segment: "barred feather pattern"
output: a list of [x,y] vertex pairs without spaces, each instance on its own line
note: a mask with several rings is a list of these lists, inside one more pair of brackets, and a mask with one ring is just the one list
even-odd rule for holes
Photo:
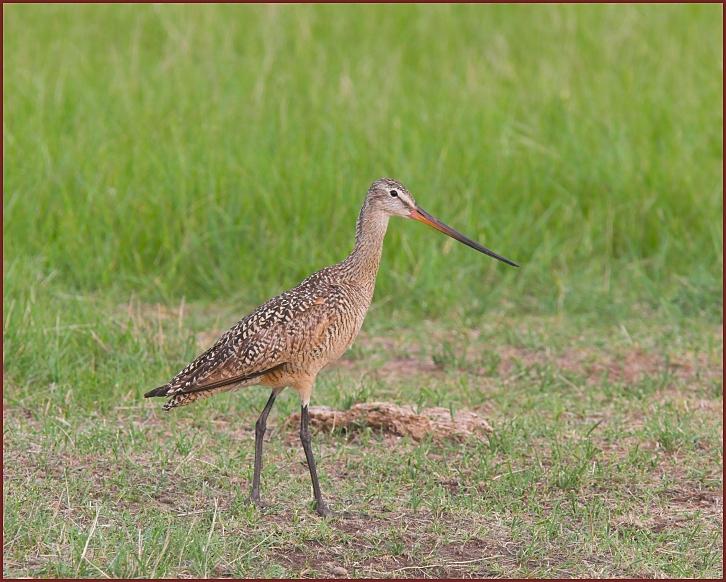
[[[316,272],[294,288],[275,297],[260,306],[227,331],[208,349],[173,377],[167,384],[146,395],[170,397],[163,407],[167,410],[192,403],[218,393],[253,384],[261,384],[275,388],[293,386],[303,378],[314,378],[320,369],[343,354],[353,342],[360,329],[372,299],[389,215],[377,208],[370,190],[356,223],[356,244],[352,252],[344,261]],[[202,389],[205,385],[241,378],[239,382],[208,390]],[[404,190],[403,186],[391,179],[375,182],[372,189],[379,183]]]

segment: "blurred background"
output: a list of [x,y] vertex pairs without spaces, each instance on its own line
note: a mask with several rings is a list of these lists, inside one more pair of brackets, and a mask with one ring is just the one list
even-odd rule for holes
[[[723,578],[723,114],[723,8],[717,5],[25,5],[3,5],[3,266],[3,496],[4,574],[10,577],[330,577],[336,564],[352,576]],[[142,393],[165,382],[255,306],[350,253],[358,210],[372,181],[385,175],[403,181],[426,211],[522,266],[513,270],[413,221],[391,220],[372,308],[353,348],[317,380],[312,403],[342,410],[370,401],[478,413],[494,428],[488,439],[441,443],[396,438],[368,427],[319,432],[314,439],[323,489],[333,508],[358,516],[345,527],[320,522],[309,509],[310,485],[290,416],[300,405],[292,390],[282,395],[272,414],[262,487],[273,514],[258,514],[245,502],[252,471],[253,427],[267,396],[260,388],[226,393],[166,415]]]
[[352,246],[356,215],[371,181],[388,175],[404,182],[425,209],[523,266],[517,271],[485,258],[414,223],[391,222],[377,289],[377,315],[410,311],[433,318],[478,315],[492,308],[536,312],[666,309],[720,315],[722,268],[722,127],[723,79],[721,7],[714,6],[126,6],[9,6],[4,11],[4,233],[5,295],[23,295],[39,279],[73,294],[91,292],[163,302],[228,300],[251,306],[294,284],[311,272],[343,258]]

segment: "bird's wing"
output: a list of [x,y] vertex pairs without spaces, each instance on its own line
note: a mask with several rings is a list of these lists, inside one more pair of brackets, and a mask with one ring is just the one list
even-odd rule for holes
[[302,352],[315,349],[320,342],[324,331],[334,313],[330,308],[330,298],[336,294],[335,284],[307,284],[310,278],[296,288],[280,295],[263,304],[220,337],[217,342],[183,369],[166,385],[148,392],[146,396],[170,396],[176,394],[194,392],[235,383],[254,378],[280,367]]
[[284,362],[258,372],[247,374],[242,374],[225,378],[211,382],[205,381],[201,384],[182,389],[181,391],[175,392],[175,394],[189,394],[199,392],[207,391],[236,384],[243,382],[247,382],[256,378],[275,371],[286,365]]

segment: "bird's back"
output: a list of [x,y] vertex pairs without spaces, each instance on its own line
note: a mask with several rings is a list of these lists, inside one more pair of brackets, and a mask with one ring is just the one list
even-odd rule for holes
[[265,302],[223,334],[213,345],[173,377],[167,384],[149,392],[145,396],[172,396],[171,400],[165,405],[166,409],[186,404],[210,394],[212,390],[265,382],[266,376],[274,377],[275,382],[284,384],[295,373],[315,373],[326,364],[340,356],[350,345],[360,329],[372,295],[368,288],[345,276],[339,264],[318,271],[293,288]]

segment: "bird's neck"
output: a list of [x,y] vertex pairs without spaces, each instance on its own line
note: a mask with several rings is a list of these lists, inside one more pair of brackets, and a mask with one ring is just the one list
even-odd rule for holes
[[389,215],[381,211],[372,209],[367,202],[361,209],[356,225],[356,242],[353,250],[343,264],[351,278],[363,281],[370,281],[373,285],[380,263],[383,243],[388,225]]

